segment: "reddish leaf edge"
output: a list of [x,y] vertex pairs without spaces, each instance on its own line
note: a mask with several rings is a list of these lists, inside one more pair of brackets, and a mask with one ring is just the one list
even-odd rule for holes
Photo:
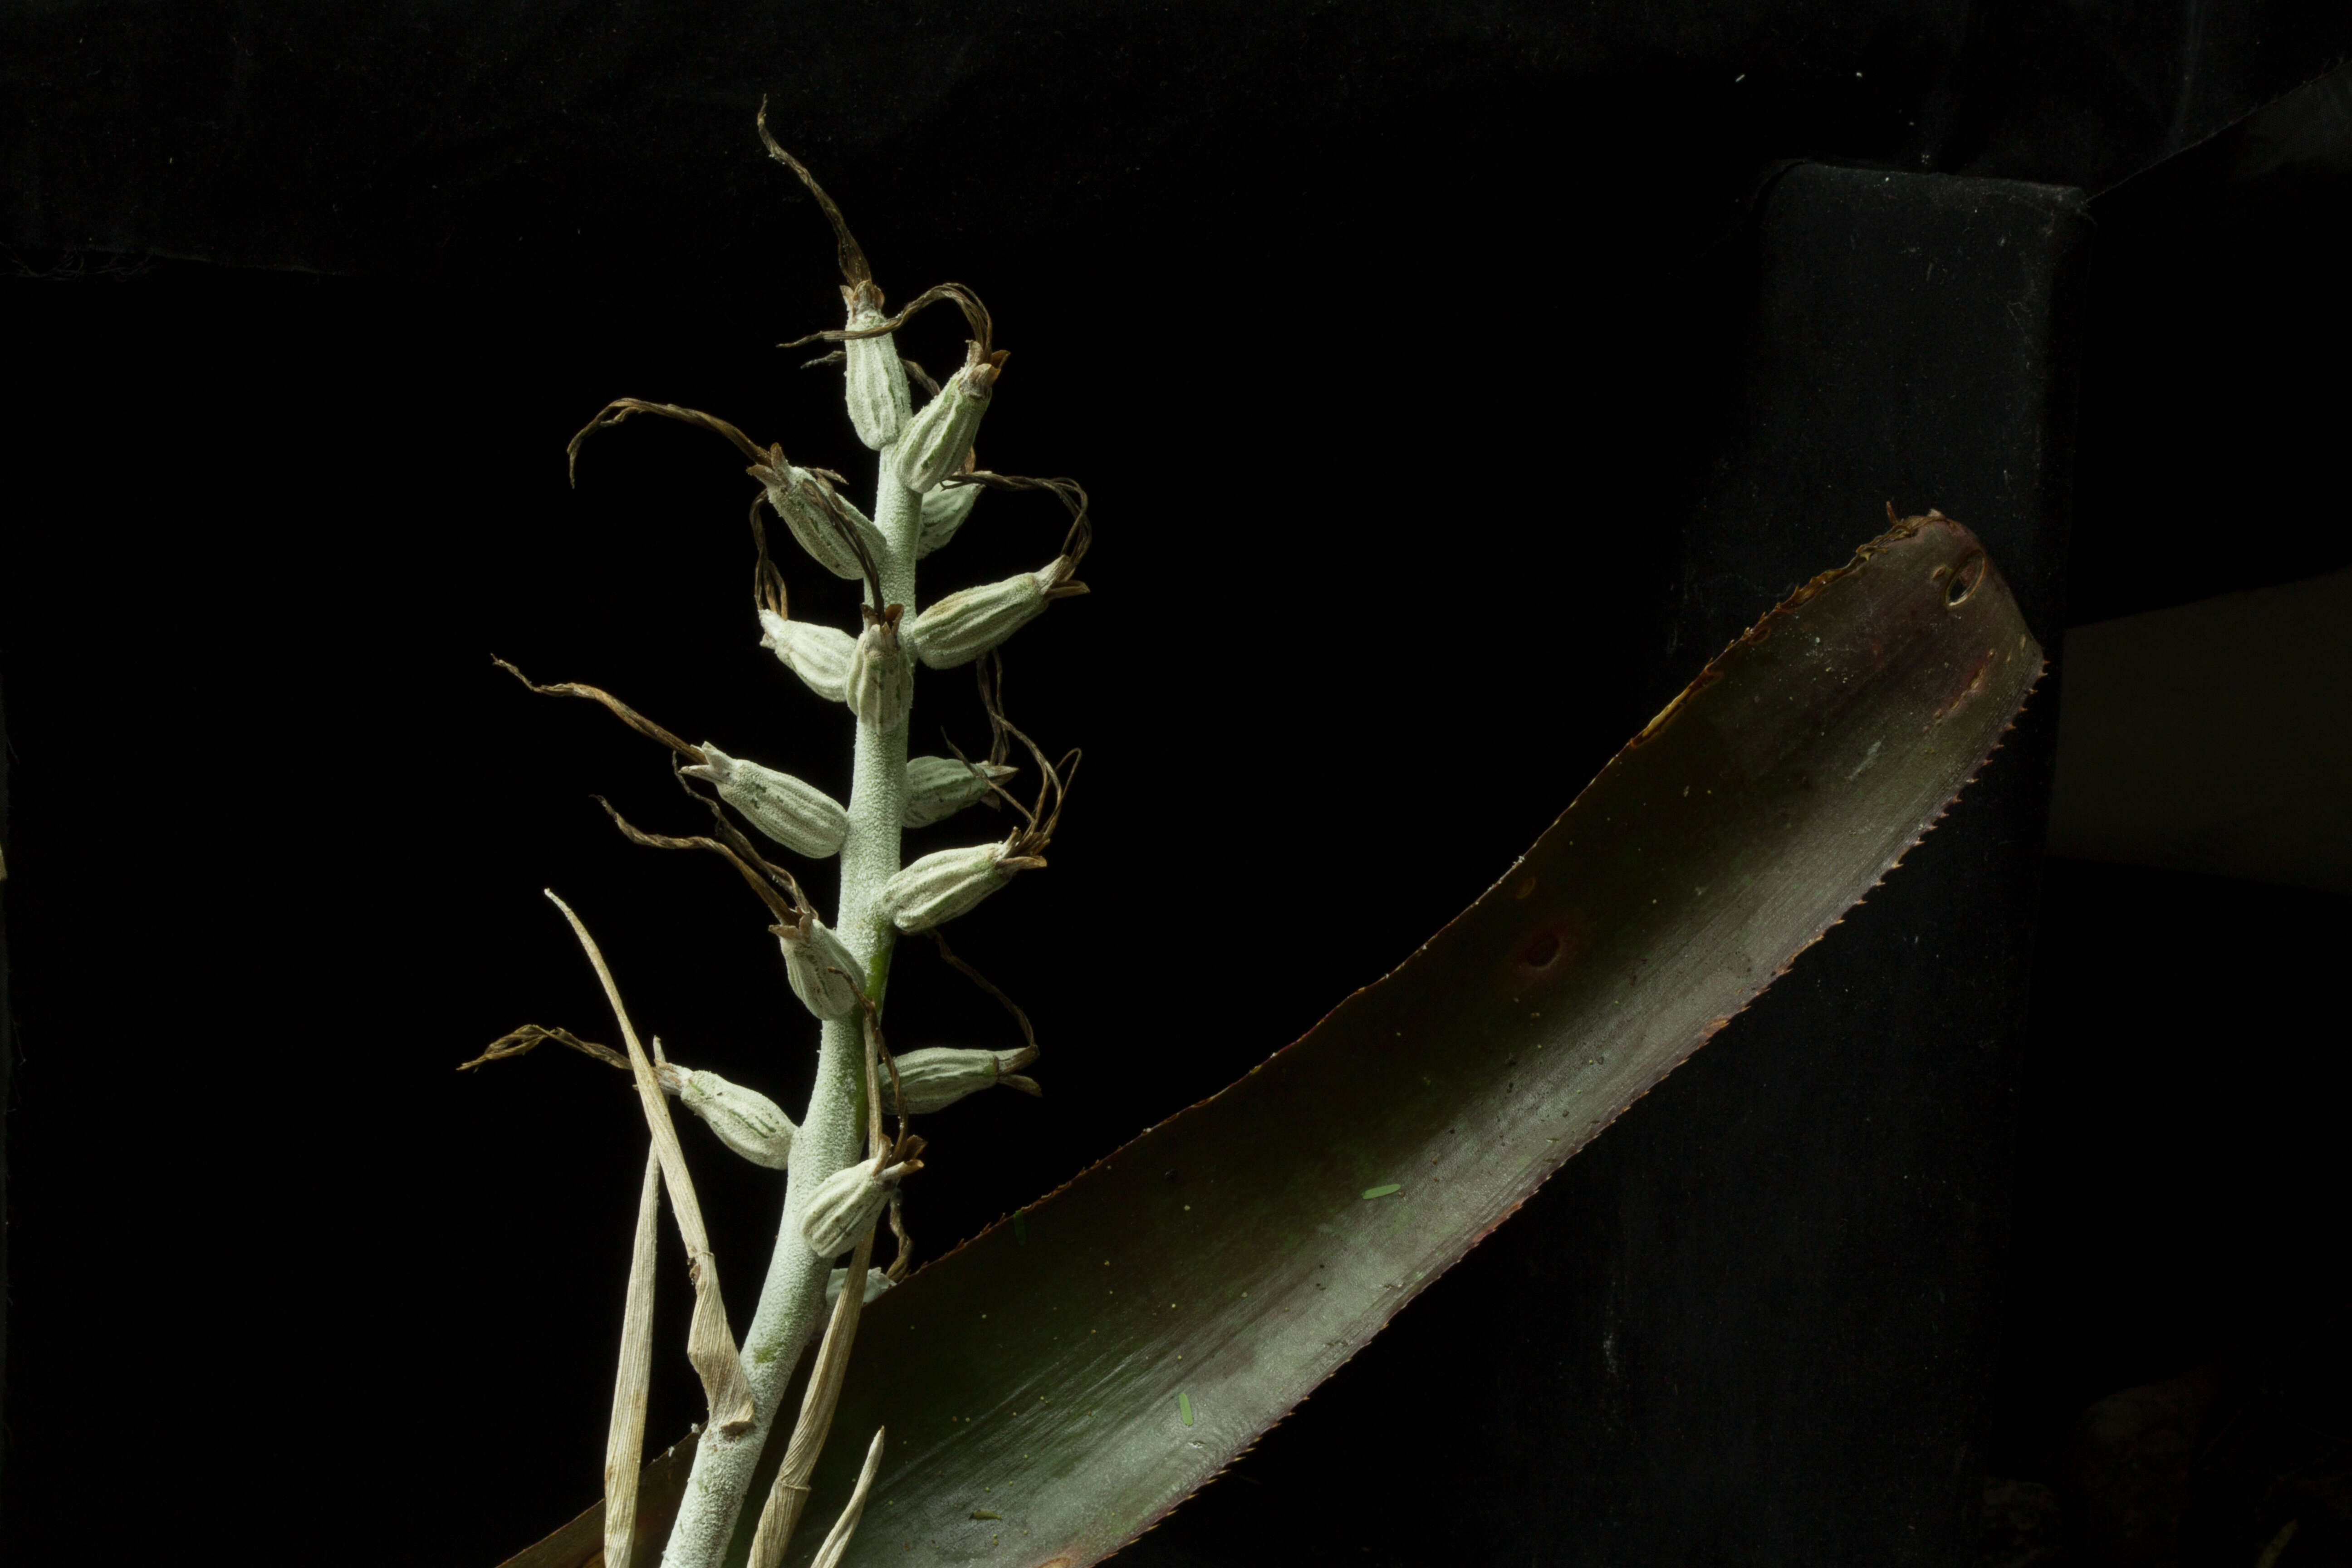
[[[1738,1010],[1712,1022],[1662,1073],[1489,1225],[1469,1236],[1452,1261],[1412,1285],[1332,1370],[1349,1363],[1432,1283],[1449,1272],[1513,1215],[1564,1166],[1749,1007],[1885,882],[1942,821],[1998,753],[2048,672],[2047,657],[2035,641],[2033,673],[2011,708],[2009,719],[1936,815],[1898,851],[1863,893],[1788,957]],[[1622,761],[1664,730],[1697,695],[1724,679],[1734,655],[1770,637],[1782,621],[1835,584],[1865,569],[1874,557],[1934,524],[1973,537],[1964,526],[1932,509],[1923,515],[1899,520],[1885,532],[1858,547],[1847,563],[1815,574],[1732,641],[1599,770],[1538,838],[1538,843]],[[1212,1105],[1319,1029],[1347,1005],[1402,971],[1507,885],[1526,858],[1522,854],[1467,905],[1380,977],[1345,995],[1309,1026],[1226,1086],[1170,1114],[1013,1213],[1035,1212],[1092,1174],[1125,1157],[1135,1146],[1164,1126]],[[637,1553],[658,1552],[685,1482],[700,1430],[699,1424],[646,1466],[639,1507]],[[602,1500],[547,1536],[499,1564],[499,1568],[602,1568]],[[1312,1389],[1271,1418],[1193,1489],[1174,1499],[1108,1550],[1086,1563],[1102,1562],[1142,1538],[1251,1452],[1312,1395]],[[991,1237],[1015,1216],[1008,1213],[916,1270],[914,1279]],[[2007,591],[1979,544],[1987,575]],[[1055,1568],[1087,1568],[1073,1557],[1058,1560]]]
[[[1563,818],[1610,768],[1664,728],[1691,699],[1723,678],[1725,665],[1737,651],[1769,637],[1774,622],[1807,603],[1834,583],[1853,574],[1890,545],[1915,534],[1928,522],[1952,522],[1932,508],[1926,515],[1900,520],[1892,529],[1860,547],[1847,564],[1818,574],[1729,644],[1633,738],[1621,747],[1559,815]],[[1796,951],[1738,1011],[1717,1020],[1658,1079],[1662,1083],[1792,971],[1798,960],[1822,942],[1891,876],[1941,823],[2001,749],[2048,672],[2048,659],[2037,642],[2035,671],[1999,735],[1937,813],[1889,863],[1877,879],[1847,910]],[[1572,1153],[1489,1226],[1471,1237],[1451,1265],[1417,1284],[1338,1365],[1345,1367],[1374,1342],[1431,1285],[1449,1273],[1512,1217],[1576,1156]],[[1337,1368],[1315,1388],[1269,1422],[1197,1487],[1173,1501],[1097,1562],[1106,1561],[1154,1530],[1254,1450],[1336,1375]],[[1035,1208],[1098,1168],[1123,1156],[1136,1142],[1166,1122],[1215,1101],[1247,1079],[1244,1077],[1168,1117],[1025,1207]],[[1468,916],[1469,912],[1509,882],[1521,861],[1517,859],[1492,884],[1380,979],[1386,980]],[[1351,993],[1296,1038],[1269,1055],[1269,1061],[1309,1036],[1349,1001],[1381,984],[1376,981]],[[1575,1152],[1581,1154],[1653,1091],[1654,1084],[1607,1119],[1601,1129]],[[982,1239],[1009,1221],[1007,1215],[941,1256],[939,1263]],[[1090,1568],[1089,1564],[1066,1559],[1060,1568]],[[592,1508],[589,1514],[601,1515],[601,1509]]]

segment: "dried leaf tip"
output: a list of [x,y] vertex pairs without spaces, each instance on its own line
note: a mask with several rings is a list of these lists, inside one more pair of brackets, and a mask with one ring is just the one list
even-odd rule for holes
[[640,1044],[604,957],[579,916],[551,889],[542,890],[571,925],[602,985],[622,1035],[677,1226],[689,1258],[696,1303],[688,1332],[688,1357],[702,1382],[710,1420],[720,1431],[731,1434],[746,1429],[755,1417],[753,1400],[741,1369],[737,1344],[727,1323],[715,1259],[667,1103],[653,1066]]
[[667,849],[698,849],[715,853],[726,859],[781,922],[794,923],[812,912],[796,881],[787,873],[751,851],[749,844],[735,829],[722,826],[720,830],[735,841],[725,844],[704,836],[677,837],[647,833],[633,826],[604,795],[593,796],[625,838],[643,847]]
[[859,290],[871,290],[872,302],[877,306],[883,301],[879,289],[874,284],[871,268],[839,209],[808,168],[777,142],[767,127],[767,100],[764,95],[755,119],[756,130],[770,156],[791,170],[809,191],[834,230],[836,241],[838,262],[845,282],[845,296]]
[[624,397],[612,401],[571,439],[567,446],[567,473],[570,482],[576,486],[576,462],[579,452],[588,437],[604,428],[618,425],[635,414],[650,414],[709,429],[730,440],[755,463],[764,460],[767,453],[733,424],[699,411],[677,405]]
[[627,1058],[608,1047],[583,1039],[567,1030],[548,1028],[535,1025],[524,1025],[490,1043],[480,1056],[459,1065],[458,1071],[471,1070],[491,1062],[527,1054],[542,1042],[551,1040],[622,1070],[631,1070]]
[[648,1150],[642,1185],[625,1301],[623,1339],[610,1419],[604,1478],[605,1497],[604,1562],[606,1568],[629,1568],[635,1542],[643,1442],[650,1375],[652,1327],[661,1168],[659,1150]]
[[[1090,500],[1083,486],[1067,478],[1038,478],[1001,474],[975,468],[949,475],[940,482],[950,490],[960,487],[978,487],[1008,491],[1044,490],[1055,496],[1072,518],[1059,553],[1069,563],[1063,580],[1074,575],[1091,546]],[[1069,592],[1087,592],[1082,584],[1071,584]]]
[[493,664],[509,673],[529,690],[542,695],[575,697],[601,703],[631,728],[665,745],[698,766],[708,761],[702,750],[687,742],[599,688],[569,682],[542,685],[532,681],[510,662],[493,655]]

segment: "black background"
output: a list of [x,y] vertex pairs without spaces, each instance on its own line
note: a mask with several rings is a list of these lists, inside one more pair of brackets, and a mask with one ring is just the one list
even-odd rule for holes
[[[461,1078],[451,1068],[523,1020],[610,1034],[592,980],[540,888],[562,890],[601,936],[638,1018],[681,1058],[797,1100],[812,1058],[757,907],[721,867],[625,846],[587,796],[602,791],[646,826],[690,825],[656,751],[590,707],[529,697],[488,661],[606,686],[679,731],[843,787],[847,729],[754,646],[740,461],[714,437],[646,421],[598,437],[566,489],[562,442],[611,395],[698,405],[807,460],[867,473],[830,377],[772,345],[835,318],[828,237],[750,132],[759,91],[868,87],[875,65],[765,74],[714,26],[645,88],[615,45],[535,99],[487,34],[418,53],[263,31],[241,123],[193,103],[210,69],[160,70],[188,37],[117,26],[103,79],[151,110],[126,120],[74,81],[73,7],[12,58],[11,215],[20,275],[1,287],[11,475],[0,601],[9,752],[8,916],[16,1053],[9,1135],[9,1359],[0,1536],[18,1562],[143,1560],[167,1541],[268,1562],[496,1562],[593,1496],[640,1136],[619,1075],[555,1051]],[[1475,896],[1644,717],[1691,469],[1720,436],[1747,200],[1777,159],[1810,153],[2086,183],[2102,225],[2085,342],[2069,617],[2076,623],[2344,564],[2334,400],[2310,389],[2349,346],[2338,165],[2241,133],[2117,184],[2329,62],[2307,26],[2301,58],[2221,50],[2194,92],[2084,68],[2005,15],[1878,14],[1790,37],[1738,19],[1593,44],[1487,16],[1438,48],[1403,12],[1306,23],[1220,55],[1213,16],[1127,38],[1088,76],[1086,30],[998,36],[899,121],[775,117],[842,200],[894,299],[950,276],[986,297],[1013,361],[980,445],[992,468],[1080,478],[1096,496],[1095,595],[1058,606],[1008,650],[1010,710],[1045,744],[1088,753],[1052,864],[958,927],[957,946],[1037,1017],[1045,1100],[993,1096],[945,1116],[912,1223],[931,1255],[1260,1059]],[[2301,1027],[2311,962],[2342,943],[2342,901],[2060,866],[2043,932],[1997,1469],[2048,1468],[2050,1434],[2092,1396],[2177,1370],[2342,1284],[2314,1229],[2341,1194],[2318,1128],[2280,1134],[2276,1109],[2341,1101],[2341,1033]],[[748,1314],[773,1216],[772,1181],[689,1139],[736,1320]],[[1044,560],[1063,522],[1046,500],[991,496],[926,581],[961,586]],[[993,1005],[912,949],[893,988],[897,1042],[1007,1041]],[[1245,1487],[1311,1484],[1315,1404],[1171,1530],[1248,1525]],[[416,124],[472,153],[461,200],[420,211]],[[983,738],[965,681],[927,676],[918,721]],[[176,206],[130,150],[171,147],[220,176]],[[1402,1550],[1386,1521],[1323,1519],[1333,1554]],[[650,1428],[660,1438],[695,1417],[691,1378],[665,1365]],[[845,614],[846,587],[796,570],[796,609]],[[958,351],[944,316],[905,336],[937,368]],[[2197,1068],[2221,1059],[2243,1097],[2220,1117]],[[575,128],[557,110],[635,81]],[[1749,59],[1761,112],[1721,96]]]

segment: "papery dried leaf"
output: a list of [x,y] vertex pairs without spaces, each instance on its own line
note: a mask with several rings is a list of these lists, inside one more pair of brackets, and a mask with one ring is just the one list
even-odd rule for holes
[[658,1151],[649,1148],[642,1185],[625,1296],[623,1337],[610,1423],[605,1466],[604,1568],[630,1568],[633,1558],[650,1373],[655,1275],[661,1173]]
[[722,1430],[739,1430],[751,1423],[754,1412],[751,1394],[741,1369],[740,1352],[726,1319],[715,1259],[666,1099],[651,1063],[641,1047],[604,959],[577,915],[550,890],[546,895],[562,912],[584,948],[605,991],[621,1030],[680,1234],[688,1253],[697,1300],[688,1330],[688,1357],[703,1383],[709,1420]]

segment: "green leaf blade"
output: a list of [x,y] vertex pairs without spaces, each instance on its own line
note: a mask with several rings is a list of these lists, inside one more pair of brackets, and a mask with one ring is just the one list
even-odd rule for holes
[[[890,1426],[889,1452],[850,1563],[1004,1561],[969,1521],[970,1498],[994,1485],[1004,1543],[1034,1568],[1082,1568],[1131,1540],[1255,1440],[1598,1132],[1720,1028],[1882,878],[1994,751],[2042,665],[2009,594],[1966,529],[1933,516],[1907,521],[1792,597],[1721,657],[1603,771],[1507,877],[1392,974],[1346,1000],[1306,1036],[1219,1095],[1167,1121],[1027,1211],[1025,1246],[1002,1224],[917,1274],[868,1310],[837,1421],[844,1431]],[[810,1517],[829,1517],[846,1497],[858,1458],[841,1445],[816,1474]]]

